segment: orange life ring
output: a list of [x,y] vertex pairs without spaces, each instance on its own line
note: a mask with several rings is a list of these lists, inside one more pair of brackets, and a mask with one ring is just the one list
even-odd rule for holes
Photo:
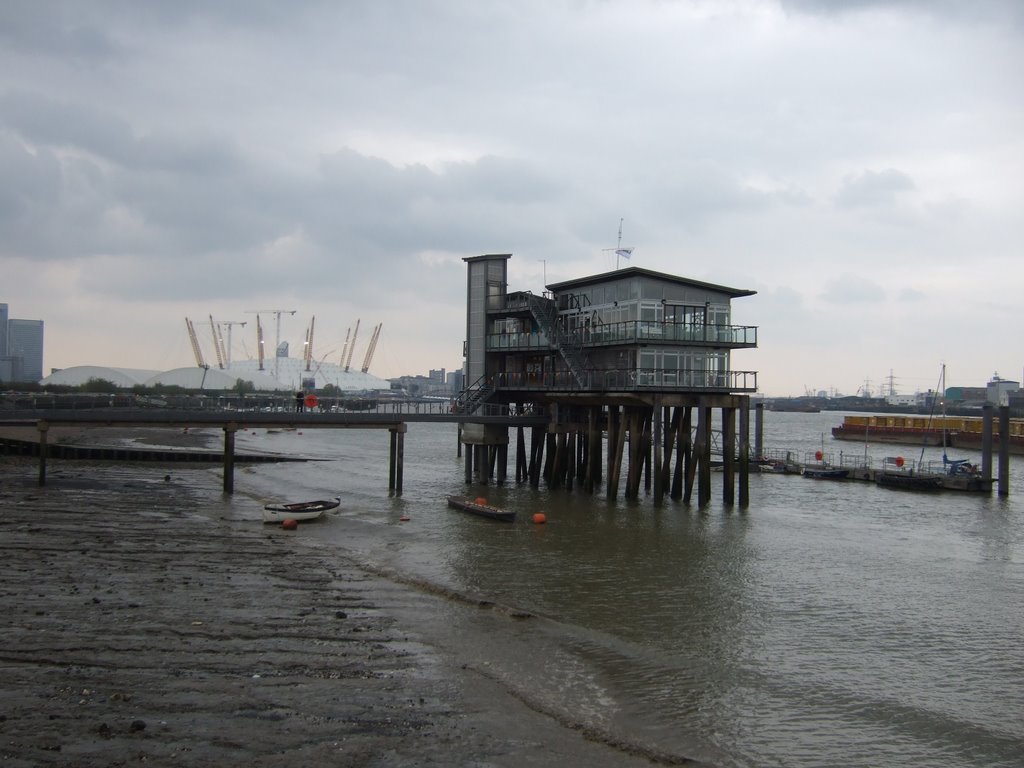
[[897,467],[903,467],[905,463],[905,459],[901,456],[897,456],[895,459],[895,463]]
[[820,451],[816,451],[815,453],[815,457],[816,461],[822,461],[823,457],[823,453]]
[[316,408],[319,402],[317,396],[313,394],[307,394],[304,399],[305,406],[309,408]]

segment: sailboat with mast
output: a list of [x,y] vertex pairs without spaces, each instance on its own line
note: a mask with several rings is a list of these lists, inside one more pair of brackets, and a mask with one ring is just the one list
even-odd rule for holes
[[936,402],[942,403],[942,471],[925,468],[924,457],[927,440],[922,441],[920,455],[916,465],[908,465],[902,457],[887,459],[883,468],[876,476],[876,482],[881,486],[914,490],[938,490],[991,491],[992,479],[983,477],[977,466],[966,459],[949,459],[947,452],[949,440],[945,410],[945,382],[946,366],[943,362],[935,395],[932,399],[927,428],[924,432],[925,436],[932,431]]

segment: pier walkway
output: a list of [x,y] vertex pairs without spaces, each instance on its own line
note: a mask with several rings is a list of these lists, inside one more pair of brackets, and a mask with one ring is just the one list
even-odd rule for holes
[[235,433],[240,430],[258,428],[309,429],[387,429],[390,433],[389,492],[401,496],[403,482],[404,438],[409,422],[494,424],[512,427],[545,427],[548,422],[547,413],[540,409],[518,412],[500,406],[485,406],[472,415],[452,413],[446,402],[395,402],[357,411],[311,409],[303,411],[226,409],[214,407],[190,409],[120,407],[66,409],[48,408],[0,410],[0,427],[37,434],[39,462],[39,485],[45,484],[47,458],[54,452],[48,444],[48,432],[53,427],[152,427],[173,429],[220,428],[224,434],[223,462],[224,472],[224,492],[230,494],[234,491]]

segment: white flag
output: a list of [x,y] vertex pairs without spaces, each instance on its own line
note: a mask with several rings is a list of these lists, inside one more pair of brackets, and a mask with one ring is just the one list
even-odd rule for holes
[[629,259],[631,256],[633,248],[625,248],[616,250],[616,255],[624,258]]

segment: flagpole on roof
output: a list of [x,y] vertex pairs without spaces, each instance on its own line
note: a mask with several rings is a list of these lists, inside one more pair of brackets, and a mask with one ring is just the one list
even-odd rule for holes
[[615,249],[603,249],[603,251],[614,250],[616,255],[616,264],[615,269],[619,270],[619,257],[624,257],[628,259],[632,256],[633,247],[625,248],[621,248],[622,234],[622,226],[624,219],[620,218],[618,233],[617,245]]

